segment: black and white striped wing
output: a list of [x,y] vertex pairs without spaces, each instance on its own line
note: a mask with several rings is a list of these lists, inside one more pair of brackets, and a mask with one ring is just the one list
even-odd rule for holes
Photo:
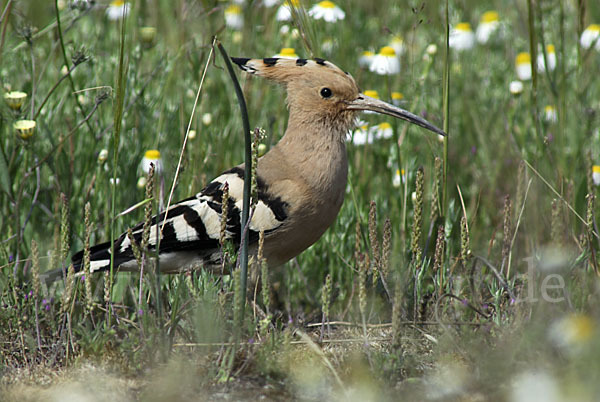
[[[157,229],[160,233],[159,254],[161,271],[166,272],[180,271],[202,266],[216,265],[220,263],[219,241],[221,229],[223,188],[226,182],[229,188],[228,210],[225,237],[233,242],[236,246],[240,244],[241,232],[241,218],[243,186],[243,168],[236,167],[220,175],[195,196],[181,201],[173,205],[166,211],[152,218],[148,249],[155,250],[157,241]],[[277,197],[272,197],[268,192],[268,188],[260,176],[257,181],[259,199],[249,227],[250,244],[256,242],[259,233],[262,229],[267,233],[275,231],[286,221],[288,205]],[[125,270],[137,270],[137,265],[133,253],[131,243],[127,235],[123,234],[115,242],[115,265]],[[105,243],[91,248],[91,272],[109,269],[110,265],[110,243]],[[132,229],[134,239],[139,245],[142,236],[143,222]],[[81,251],[72,258],[78,271],[83,255]]]

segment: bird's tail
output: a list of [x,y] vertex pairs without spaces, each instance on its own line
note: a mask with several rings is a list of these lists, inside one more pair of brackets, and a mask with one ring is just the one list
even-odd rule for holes
[[[110,252],[110,242],[99,244],[90,248],[90,272],[97,272],[104,271],[110,268],[111,255]],[[41,280],[49,285],[61,278],[65,278],[69,267],[67,266],[45,272],[40,275]],[[72,256],[71,261],[76,275],[83,275],[83,255],[84,251],[80,250]],[[120,261],[115,261],[115,266],[119,265]]]

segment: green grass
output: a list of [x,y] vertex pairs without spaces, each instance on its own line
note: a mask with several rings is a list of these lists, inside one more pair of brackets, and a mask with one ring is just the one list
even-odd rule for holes
[[[235,278],[200,272],[156,278],[148,268],[140,289],[140,274],[116,273],[105,297],[105,276],[89,277],[94,305],[88,313],[85,282],[76,278],[69,300],[63,282],[36,290],[31,244],[37,242],[41,272],[58,267],[85,244],[84,204],[90,202],[91,244],[106,241],[144,218],[144,207],[114,219],[116,214],[147,198],[138,184],[142,156],[147,149],[160,149],[164,164],[165,203],[173,179],[204,66],[209,66],[191,127],[198,135],[187,143],[173,200],[189,197],[227,168],[244,160],[242,122],[232,84],[220,56],[207,60],[214,34],[234,57],[271,57],[283,47],[294,47],[301,57],[323,57],[352,73],[363,90],[374,89],[387,101],[392,90],[404,93],[403,107],[443,126],[445,5],[441,3],[366,2],[354,0],[341,4],[347,19],[333,24],[306,19],[311,55],[300,35],[278,33],[283,24],[274,20],[276,8],[266,9],[254,3],[244,6],[245,27],[238,33],[224,26],[225,1],[134,1],[126,25],[107,20],[102,3],[87,12],[66,7],[60,11],[62,44],[52,2],[2,2],[8,9],[0,23],[0,79],[4,92],[19,90],[29,95],[20,112],[0,104],[0,320],[1,392],[13,399],[40,400],[68,382],[75,391],[102,377],[123,400],[181,398],[227,393],[235,399],[280,398],[369,397],[373,399],[476,398],[507,399],[532,382],[563,399],[593,400],[598,391],[598,254],[597,204],[588,207],[588,194],[599,195],[591,180],[591,165],[600,165],[598,51],[579,48],[580,30],[600,20],[600,4],[552,1],[533,2],[529,19],[527,2],[453,1],[449,4],[450,25],[466,20],[475,28],[483,11],[498,10],[504,35],[488,45],[449,55],[447,178],[436,179],[435,157],[445,158],[444,144],[425,130],[377,115],[360,116],[370,124],[391,122],[395,140],[380,140],[365,146],[348,145],[350,167],[347,197],[336,222],[318,243],[286,265],[269,273],[270,298],[249,290],[250,305],[241,328],[234,324]],[[286,128],[285,90],[239,73],[252,126],[265,128],[267,148],[277,143]],[[517,53],[530,50],[530,41],[556,45],[558,68],[525,82],[521,96],[510,95],[509,83],[517,78],[514,63]],[[379,50],[395,35],[405,38],[401,73],[385,78],[357,66],[361,50]],[[392,223],[388,276],[374,283],[372,267],[364,266],[365,257],[375,261],[373,238],[381,245],[385,218]],[[411,245],[415,206],[411,200],[419,166],[424,171],[421,258],[415,258]],[[328,273],[331,277],[329,320],[335,323],[321,333],[322,291]],[[17,137],[12,123],[34,116],[38,126],[27,142]],[[442,216],[431,222],[431,205],[437,179]],[[138,29],[153,25],[158,30],[153,44],[143,44]],[[63,65],[78,54],[86,57],[64,80]],[[396,168],[406,170],[406,183],[397,188],[391,184]],[[544,120],[544,106],[556,106],[558,122]],[[542,283],[555,285],[562,279],[565,289],[550,288],[544,301]],[[428,44],[437,44],[437,53],[427,59],[423,55]],[[377,217],[369,226],[370,201],[375,200]],[[444,229],[436,258],[436,235],[440,224]],[[250,267],[250,284],[260,275],[256,267]],[[98,162],[100,150],[108,149],[108,161]],[[242,340],[237,347],[230,342],[239,330]],[[321,43],[333,41],[331,51],[322,51]],[[208,112],[213,120],[207,126],[200,118]],[[460,227],[465,215],[469,232]]]

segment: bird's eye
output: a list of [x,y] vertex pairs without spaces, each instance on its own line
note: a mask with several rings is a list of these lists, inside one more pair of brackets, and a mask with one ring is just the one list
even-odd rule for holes
[[332,90],[326,87],[320,90],[320,95],[324,98],[330,98],[332,95]]

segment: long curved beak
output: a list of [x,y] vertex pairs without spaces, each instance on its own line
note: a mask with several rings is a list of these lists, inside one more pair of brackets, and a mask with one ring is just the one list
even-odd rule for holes
[[356,99],[348,103],[347,104],[347,109],[352,110],[366,110],[388,115],[404,120],[417,125],[440,135],[446,136],[446,133],[424,119],[412,113],[383,101],[365,95],[361,93]]

